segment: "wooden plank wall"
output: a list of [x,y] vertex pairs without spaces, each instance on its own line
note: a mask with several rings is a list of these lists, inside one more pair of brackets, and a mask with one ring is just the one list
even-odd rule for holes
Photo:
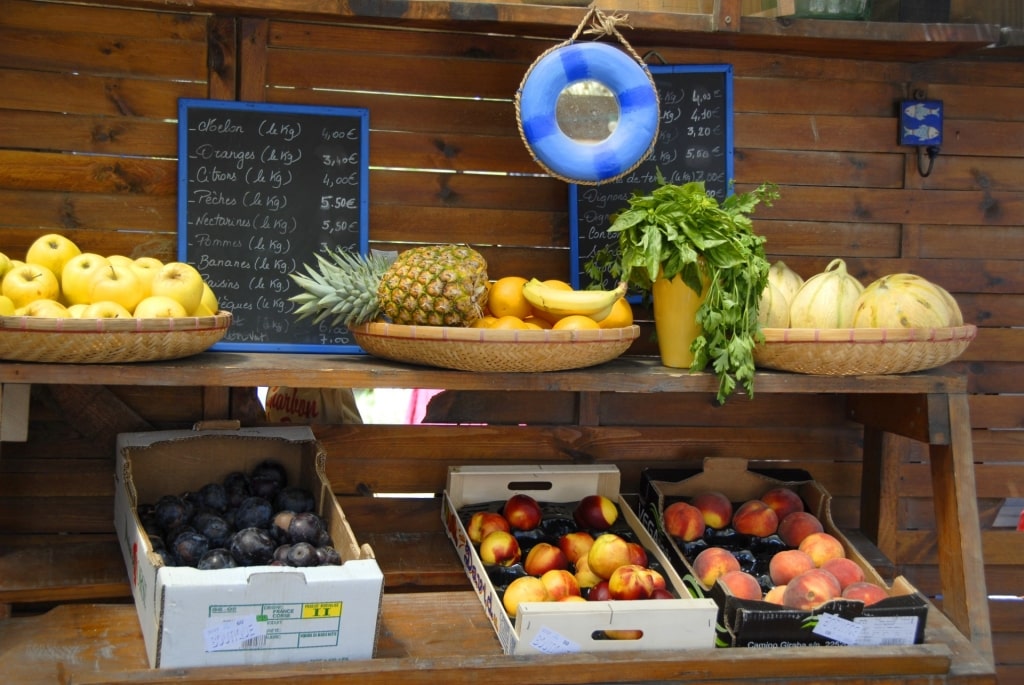
[[[520,37],[121,9],[25,0],[0,0],[0,249],[16,257],[42,232],[63,232],[88,251],[171,258],[176,252],[176,102],[179,97],[207,97],[369,108],[371,112],[370,237],[376,248],[442,241],[473,243],[485,253],[492,277],[514,274],[567,278],[569,237],[565,185],[540,174],[517,135],[512,96],[528,66],[552,42]],[[640,53],[655,50],[667,63],[731,63],[735,69],[736,178],[740,191],[768,179],[781,185],[782,198],[755,217],[771,254],[808,276],[839,255],[863,281],[899,270],[919,273],[948,287],[981,333],[953,370],[968,376],[988,591],[1020,597],[1024,552],[1020,534],[991,527],[1003,498],[1024,496],[1024,73],[1018,64],[967,60],[914,64],[646,45],[627,34]],[[621,464],[627,484],[635,484],[643,464],[692,463],[709,454],[741,454],[766,465],[781,462],[810,470],[836,496],[836,518],[845,526],[857,522],[860,438],[838,398],[776,397],[770,402],[735,399],[720,409],[707,397],[636,397],[608,393],[595,408],[598,426],[575,426],[579,397],[556,394],[518,396],[510,414],[507,395],[441,395],[431,411],[448,421],[491,422],[472,429],[430,425],[410,433],[381,427],[325,428],[323,438],[340,456],[329,467],[339,490],[437,491],[447,462],[594,460]],[[46,542],[58,532],[67,540],[111,535],[110,434],[68,408],[79,395],[57,388],[35,388],[30,441],[0,446],[0,546]],[[893,441],[903,461],[899,534],[885,552],[911,581],[930,595],[939,591],[926,454],[919,446]],[[121,424],[159,428],[187,425],[205,413],[201,388],[163,392],[117,387],[96,390],[95,400],[122,405]],[[921,177],[913,152],[897,145],[897,102],[919,92],[946,103],[945,141],[931,176]],[[992,600],[997,663],[1006,682],[1024,678],[1020,604]],[[653,352],[645,340],[633,352]]]

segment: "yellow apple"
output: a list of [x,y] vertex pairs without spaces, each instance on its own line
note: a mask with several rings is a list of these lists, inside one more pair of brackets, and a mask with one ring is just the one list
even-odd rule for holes
[[182,262],[168,262],[158,271],[151,284],[151,295],[167,296],[179,302],[185,309],[188,314],[192,314],[199,306],[202,300],[204,280],[199,271],[189,264]]
[[0,252],[0,280],[12,266],[12,260],[4,253]]
[[144,296],[148,296],[151,292],[152,281],[156,274],[163,266],[163,262],[157,258],[151,257],[140,257],[133,260],[133,265],[143,285]]
[[33,242],[27,250],[25,262],[31,264],[35,264],[46,267],[56,276],[59,282],[65,264],[73,257],[81,253],[79,247],[72,241],[66,237],[55,233],[51,233],[40,237]]
[[130,266],[134,263],[133,259],[124,255],[118,254],[111,255],[107,255],[107,259],[109,263],[120,264]]
[[83,303],[79,303],[68,306],[67,309],[70,314],[72,318],[83,318],[82,316],[85,311],[90,305]]
[[168,296],[158,295],[152,295],[139,302],[134,310],[133,314],[135,318],[178,318],[187,317],[188,313],[182,304]]
[[111,301],[98,301],[86,306],[79,318],[97,319],[120,318],[134,318],[132,312],[119,303]]
[[134,310],[136,306],[143,298],[139,278],[132,267],[127,265],[109,263],[106,267],[97,270],[90,285],[90,302],[110,301],[115,302],[129,311]]
[[65,264],[61,279],[61,286],[64,299],[69,305],[80,304],[89,304],[91,300],[91,284],[98,270],[109,265],[107,258],[98,254],[86,252],[73,257]]
[[43,318],[70,318],[70,314],[65,306],[56,300],[46,298],[34,300],[16,311],[19,316],[27,316]]
[[14,316],[16,308],[12,300],[6,296],[0,295],[0,316]]
[[5,274],[0,289],[0,293],[10,298],[17,309],[23,307],[35,300],[44,299],[56,300],[60,294],[60,286],[57,278],[47,267],[36,264],[26,263],[12,269]]

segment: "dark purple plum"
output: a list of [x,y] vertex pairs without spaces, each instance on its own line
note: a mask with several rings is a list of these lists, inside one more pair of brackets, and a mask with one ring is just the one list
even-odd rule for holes
[[317,548],[306,542],[298,542],[289,546],[286,556],[286,562],[289,566],[298,567],[306,567],[319,565],[319,558],[317,552]]
[[244,500],[239,506],[235,513],[234,524],[235,528],[239,530],[252,527],[263,528],[269,527],[275,511],[270,501],[265,498],[254,495]]
[[274,561],[283,563],[287,564],[287,558],[289,550],[291,545],[287,543],[278,546],[274,551]]
[[154,506],[154,522],[161,531],[165,532],[182,527],[188,522],[189,516],[188,508],[182,499],[175,495],[165,495],[158,500]]
[[227,500],[228,508],[237,508],[244,499],[252,495],[251,487],[248,475],[239,471],[228,473],[222,483]]
[[281,510],[276,513],[271,523],[270,529],[272,536],[280,543],[286,543],[291,541],[288,533],[288,529],[292,519],[295,515],[295,512],[288,510]]
[[250,473],[250,483],[253,495],[260,496],[272,501],[280,491],[288,485],[286,472],[282,464],[273,460],[265,460],[256,465]]
[[204,536],[194,531],[186,531],[175,537],[170,550],[179,566],[197,566],[199,561],[209,549],[209,540]]
[[228,498],[224,486],[220,483],[208,483],[201,488],[197,493],[197,506],[200,511],[210,511],[222,513],[228,509]]
[[342,560],[340,554],[333,546],[321,546],[317,548],[317,554],[319,562],[319,565],[342,565]]
[[288,486],[280,490],[274,500],[275,509],[278,511],[287,510],[298,513],[300,512],[313,511],[315,506],[313,494],[307,489],[299,486]]
[[211,548],[221,548],[226,546],[229,538],[233,534],[234,530],[224,519],[217,515],[209,512],[200,512],[193,518],[193,525],[197,532],[204,536],[209,540]]
[[269,532],[260,528],[250,527],[238,531],[232,537],[229,544],[229,549],[236,562],[241,566],[267,565],[272,559],[276,545]]
[[303,512],[294,514],[289,525],[288,531],[289,537],[293,544],[300,542],[305,542],[317,546],[321,539],[321,535],[324,531],[324,525],[322,520],[317,514],[310,512]]
[[202,570],[234,568],[238,565],[232,555],[227,549],[221,548],[214,548],[207,551],[199,561],[197,565],[198,569]]

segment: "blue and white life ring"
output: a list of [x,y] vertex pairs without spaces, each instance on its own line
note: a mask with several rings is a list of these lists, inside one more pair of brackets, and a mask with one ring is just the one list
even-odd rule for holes
[[[520,131],[538,163],[553,174],[576,182],[593,184],[616,179],[627,173],[650,154],[656,140],[660,116],[657,92],[646,69],[622,50],[604,43],[589,42],[567,44],[551,50],[536,61],[524,79],[517,101]],[[563,132],[556,119],[558,97],[567,86],[585,80],[596,80],[614,94],[619,108],[618,124],[608,138],[595,143],[575,141]]]

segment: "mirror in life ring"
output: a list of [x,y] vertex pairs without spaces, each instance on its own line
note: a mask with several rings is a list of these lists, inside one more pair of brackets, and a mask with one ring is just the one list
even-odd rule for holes
[[537,162],[552,175],[574,183],[593,185],[618,179],[630,172],[650,154],[656,142],[660,117],[657,90],[648,71],[624,51],[603,43],[570,43],[552,49],[540,57],[527,72],[516,99],[517,119],[522,137]]

